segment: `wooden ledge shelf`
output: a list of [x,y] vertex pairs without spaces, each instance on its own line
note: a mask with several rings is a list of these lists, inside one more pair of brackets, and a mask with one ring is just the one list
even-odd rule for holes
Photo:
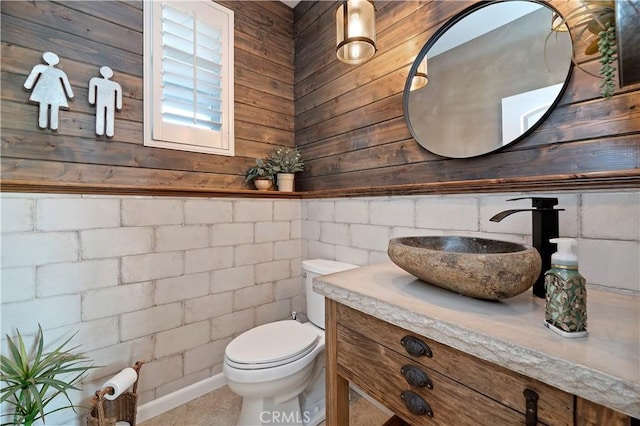
[[380,187],[366,187],[288,192],[251,190],[251,189],[175,187],[163,186],[133,186],[102,184],[27,181],[1,179],[0,184],[0,192],[50,193],[121,195],[187,197],[220,197],[292,199],[309,199],[388,196],[513,192],[548,191],[640,189],[640,168],[615,172],[599,172],[565,175],[550,175],[519,178],[489,179],[384,186]]

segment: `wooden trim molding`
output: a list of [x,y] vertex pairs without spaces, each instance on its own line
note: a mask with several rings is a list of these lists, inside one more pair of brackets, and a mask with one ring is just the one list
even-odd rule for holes
[[380,187],[359,187],[340,189],[293,192],[262,191],[243,189],[219,189],[153,186],[126,186],[126,185],[42,182],[0,179],[0,192],[55,193],[160,196],[185,197],[227,197],[296,199],[362,197],[477,193],[554,191],[640,189],[640,168],[622,171],[585,173],[566,175],[553,175],[497,179],[487,179],[384,186]]

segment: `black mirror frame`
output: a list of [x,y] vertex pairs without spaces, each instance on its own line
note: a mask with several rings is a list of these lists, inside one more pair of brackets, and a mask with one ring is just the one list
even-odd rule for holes
[[[403,111],[405,122],[414,140],[427,151],[439,157],[462,159],[476,158],[497,152],[509,147],[525,138],[544,122],[553,111],[563,96],[571,79],[574,66],[573,58],[572,56],[564,83],[554,101],[547,110],[535,124],[519,136],[508,143],[500,146],[493,150],[480,154],[467,157],[447,157],[430,151],[419,142],[410,120],[408,108],[410,89],[413,77],[416,73],[419,65],[433,45],[440,39],[443,34],[460,21],[472,13],[485,7],[495,4],[508,2],[513,0],[482,0],[477,3],[467,8],[455,15],[446,22],[431,36],[427,42],[421,49],[414,61],[408,75],[403,92]],[[541,0],[515,0],[518,1],[527,1],[533,3],[539,4],[550,9],[561,17],[562,15],[553,5]],[[569,34],[573,46],[574,41],[573,36],[569,30]]]

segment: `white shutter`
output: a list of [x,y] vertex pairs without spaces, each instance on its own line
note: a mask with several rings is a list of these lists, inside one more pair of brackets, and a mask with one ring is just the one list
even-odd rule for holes
[[[164,1],[144,3],[153,9],[153,47],[151,96],[153,100],[153,122],[150,131],[153,140],[148,143],[145,136],[145,145],[229,155],[233,155],[233,12],[209,1],[198,2]],[[227,13],[215,13],[221,8],[231,13],[231,19]]]

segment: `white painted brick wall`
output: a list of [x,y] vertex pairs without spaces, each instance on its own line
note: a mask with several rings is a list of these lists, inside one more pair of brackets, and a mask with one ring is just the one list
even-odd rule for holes
[[376,201],[371,201],[369,207],[369,223],[375,225],[400,226],[414,226],[414,203],[413,199],[400,199],[391,199]]
[[186,351],[184,355],[184,366],[185,374],[192,373],[206,368],[210,368],[223,362],[225,348],[232,339],[223,339],[208,343]]
[[3,234],[1,240],[2,251],[1,262],[3,268],[22,266],[42,265],[50,263],[74,261],[78,259],[78,236],[76,232],[48,232],[44,233],[15,233]]
[[122,315],[120,321],[120,335],[122,341],[127,341],[178,327],[183,324],[183,308],[181,303],[173,303],[127,313]]
[[[20,194],[0,194],[2,214],[2,290],[0,294],[2,331],[13,334],[18,326],[28,337],[41,321],[46,330],[45,338],[53,344],[78,331],[75,339],[102,368],[90,374],[96,388],[107,378],[139,359],[148,361],[143,370],[139,401],[148,401],[221,371],[221,356],[225,343],[232,337],[256,325],[289,317],[290,310],[306,311],[300,264],[303,257],[328,258],[360,265],[386,260],[388,238],[404,235],[473,235],[530,243],[531,216],[520,212],[497,224],[487,221],[494,214],[507,208],[530,208],[530,201],[508,202],[509,198],[532,195],[521,193],[308,200],[221,199]],[[640,192],[536,193],[559,198],[561,236],[577,237],[582,271],[589,283],[640,291]]]
[[80,294],[41,298],[23,302],[7,303],[2,305],[2,311],[0,316],[2,335],[14,336],[16,329],[25,334],[36,332],[39,322],[43,329],[49,329],[80,322],[81,318],[81,305]]
[[126,198],[122,200],[122,225],[127,226],[166,225],[174,225],[184,223],[183,205],[181,200],[155,198],[142,197],[144,198]]
[[291,277],[290,264],[289,260],[282,260],[265,263],[255,265],[255,283],[264,283],[282,279]]
[[272,302],[274,300],[273,289],[273,285],[269,283],[267,284],[262,284],[240,289],[234,292],[233,305],[233,311],[243,310],[244,309],[261,305]]
[[361,225],[355,224],[350,226],[350,232],[351,244],[353,247],[381,251],[386,251],[388,247],[388,242],[390,238],[390,228],[388,227],[369,225]]
[[474,198],[434,197],[416,200],[415,226],[420,228],[435,229],[444,229],[467,230],[473,231],[478,230],[478,200]]
[[629,289],[640,292],[640,244],[636,241],[622,241],[579,239],[578,243],[579,267],[580,273],[584,276],[588,283],[594,283],[606,286]]
[[0,222],[2,231],[3,233],[16,232],[24,232],[34,230],[34,201],[29,198],[21,198],[3,197],[0,201],[0,208],[1,218]]
[[158,252],[201,248],[209,246],[209,227],[204,225],[194,226],[180,226],[174,225],[172,226],[164,226],[156,228],[155,233],[155,250]]
[[5,303],[30,300],[35,298],[35,267],[20,267],[18,268],[3,268],[1,272],[0,285],[0,302]]
[[170,355],[184,352],[184,351],[201,345],[209,342],[210,334],[210,325],[209,321],[203,321],[191,324],[158,333],[155,337],[155,358],[161,358]]
[[219,293],[251,286],[255,283],[254,267],[251,265],[233,268],[216,270],[211,273],[211,284],[210,293]]
[[69,263],[60,263],[41,266],[37,268],[36,276],[37,292],[38,297],[44,297],[65,294],[71,294],[98,288],[117,286],[119,282],[119,264],[117,259],[103,259]]
[[301,244],[302,244],[300,239],[293,239],[295,240],[281,241],[275,242],[274,247],[274,260],[301,258]]
[[[94,361],[94,364],[102,366],[101,368],[91,371],[88,375],[88,380],[94,380],[101,379],[99,386],[108,378],[122,370],[124,368],[132,366],[139,360],[143,360],[148,362],[153,360],[153,348],[154,344],[152,335],[142,338],[112,345],[107,347],[87,352],[85,355]],[[141,375],[141,381],[148,378],[153,373],[150,368],[151,364],[145,364],[143,372]]]
[[234,222],[252,222],[269,221],[273,220],[273,201],[257,200],[238,200],[234,201],[233,212],[233,218]]
[[235,265],[238,266],[267,262],[274,259],[273,243],[256,243],[254,244],[248,244],[236,246],[235,251]]
[[163,384],[180,378],[183,374],[183,359],[181,355],[176,355],[174,356],[162,359],[157,359],[144,365],[140,377],[138,390],[142,392],[156,388]]
[[224,246],[226,247],[218,247],[198,249],[189,250],[185,252],[185,263],[184,272],[188,274],[193,273],[222,269],[233,266],[233,247]]
[[275,299],[278,300],[291,298],[304,293],[301,275],[296,277],[290,278],[277,281],[275,287]]
[[291,310],[290,300],[286,299],[267,304],[263,304],[257,307],[256,308],[256,325],[260,325],[284,319],[290,318]]
[[297,239],[301,238],[302,234],[302,222],[300,219],[296,219],[291,221],[291,238],[293,239]]
[[184,205],[185,223],[190,224],[203,224],[226,223],[232,222],[233,202],[226,200],[206,200],[198,199],[196,200],[185,200]]
[[153,229],[149,227],[127,227],[129,228],[106,229],[86,230],[80,232],[80,237],[82,249],[82,259],[88,259],[115,257],[147,253],[152,251],[153,239]]
[[322,222],[321,225],[320,237],[320,241],[331,244],[342,245],[349,245],[349,225],[345,224],[325,222]]
[[243,332],[253,327],[254,325],[254,309],[246,309],[211,319],[211,340],[216,340],[231,336],[233,336]]
[[369,219],[369,201],[347,199],[343,200],[339,199],[335,201],[335,221],[339,223],[354,223],[367,224]]
[[306,212],[306,216],[302,219],[330,222],[334,221],[334,202],[329,200],[311,200],[306,202],[307,206]]
[[251,243],[254,241],[254,224],[250,223],[225,223],[223,224],[216,224],[212,226],[211,235],[211,246],[226,246]]
[[156,305],[191,299],[209,294],[210,280],[210,276],[208,272],[201,273],[186,275],[164,279],[155,280],[155,287],[154,300]]
[[291,231],[291,226],[290,222],[259,222],[255,224],[255,242],[259,243],[271,241],[281,241],[290,239]]
[[212,374],[209,368],[204,369],[193,373],[191,373],[162,385],[158,386],[155,391],[155,397],[158,398],[180,390],[188,386],[209,378]]
[[116,287],[89,291],[83,293],[82,308],[82,317],[84,321],[146,309],[152,306],[152,300],[153,286],[150,281],[141,283],[122,285]]
[[596,238],[640,241],[640,193],[615,193],[613,194],[586,194],[582,196],[583,207],[582,222],[582,237]]
[[164,253],[154,253],[122,257],[122,283],[129,283],[138,282],[162,278],[166,278],[181,275],[184,269],[183,255],[182,252],[168,252]]
[[232,309],[232,300],[233,296],[231,292],[226,292],[197,298],[189,300],[184,303],[185,323],[187,324],[197,322],[231,313]]
[[301,217],[301,203],[297,200],[280,200],[276,202],[275,201],[273,206],[274,210],[274,214],[273,221],[288,221],[299,220]]
[[98,198],[50,198],[52,199],[45,198],[37,200],[36,209],[36,229],[44,231],[78,230],[82,229],[119,227],[120,223],[120,199]]
[[314,240],[319,240],[321,233],[321,222],[308,220],[303,220],[301,226],[302,226],[302,230],[301,234],[303,239]]
[[[319,201],[303,201],[303,217],[315,219],[303,221],[303,237],[301,253],[303,257],[323,257],[360,265],[388,261],[386,253],[387,231],[390,237],[417,235],[465,235],[498,239],[531,244],[531,214],[526,212],[515,213],[498,223],[490,222],[489,218],[501,211],[508,209],[531,209],[531,200],[506,201],[512,198],[529,196],[554,197],[559,201],[557,208],[565,209],[559,213],[560,236],[579,238],[578,250],[581,254],[581,269],[589,283],[624,289],[637,289],[640,285],[640,257],[638,253],[640,236],[640,194],[636,190],[627,192],[547,193],[524,194],[520,193],[465,195],[398,197],[379,199],[335,200],[335,223],[329,219],[329,214],[318,205]],[[350,239],[349,245],[339,241],[332,242],[319,231],[341,223],[349,223]],[[415,203],[414,225],[410,225],[408,220],[389,217],[396,207],[400,210],[411,202]],[[390,227],[362,225],[370,222],[385,224],[403,223],[406,225]],[[387,209],[386,216],[381,213],[383,209]]]

